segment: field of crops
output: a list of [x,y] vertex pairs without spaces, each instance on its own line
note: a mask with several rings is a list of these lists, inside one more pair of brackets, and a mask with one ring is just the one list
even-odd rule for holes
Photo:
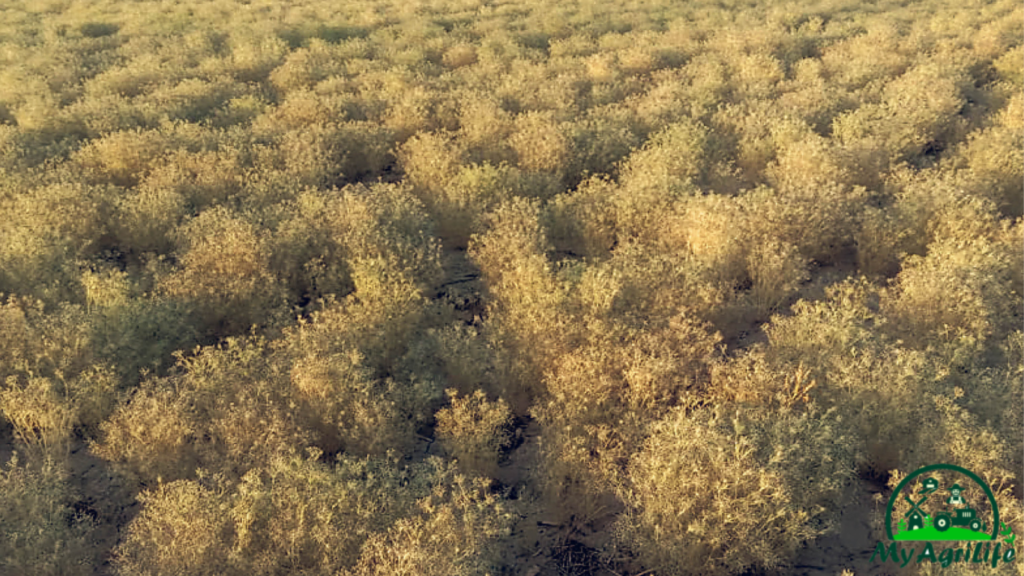
[[[991,487],[1003,521],[1024,532],[1024,10],[1019,0],[746,0],[136,0],[0,0],[0,575],[157,576],[554,576],[986,573],[983,565],[877,567],[866,559],[885,532],[885,501],[906,475],[927,464],[950,463],[973,471]],[[988,570],[1024,574],[1022,561]]]

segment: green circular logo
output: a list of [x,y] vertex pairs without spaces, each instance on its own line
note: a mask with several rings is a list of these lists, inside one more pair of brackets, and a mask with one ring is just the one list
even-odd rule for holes
[[[890,540],[915,541],[984,541],[997,539],[1000,527],[998,506],[990,488],[982,479],[970,471],[952,464],[936,464],[921,468],[910,474],[896,487],[887,505],[885,521],[886,533]],[[893,512],[895,507],[900,507],[897,516],[897,531],[893,533]],[[920,477],[919,489],[915,492],[911,483]],[[981,490],[988,502],[981,500],[979,492],[971,483]]]

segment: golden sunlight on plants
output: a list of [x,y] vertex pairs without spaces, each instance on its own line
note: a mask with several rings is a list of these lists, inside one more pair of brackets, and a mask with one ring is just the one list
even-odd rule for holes
[[[944,542],[893,562],[885,513],[910,514],[896,489],[922,467],[945,463],[968,469],[986,484],[1001,514],[999,570],[1024,574],[1012,534],[1024,530],[1024,11],[1015,0],[822,2],[649,1],[327,0],[0,0],[0,575],[166,576],[503,576],[847,574],[974,574]],[[971,501],[971,515],[991,509]]]

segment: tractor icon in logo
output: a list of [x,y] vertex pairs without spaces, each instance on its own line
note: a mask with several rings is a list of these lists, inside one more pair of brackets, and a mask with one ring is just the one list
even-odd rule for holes
[[969,527],[969,529],[976,532],[980,530],[982,525],[981,521],[976,516],[976,511],[968,508],[964,509],[956,510],[952,515],[946,512],[942,512],[937,515],[934,521],[934,525],[937,530],[941,532],[945,532],[952,526],[960,526]]

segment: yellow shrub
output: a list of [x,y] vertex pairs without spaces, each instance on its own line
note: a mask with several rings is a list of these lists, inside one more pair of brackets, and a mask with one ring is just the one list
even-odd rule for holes
[[[642,148],[628,157],[623,166],[621,180],[623,187],[629,191],[629,202],[639,204],[630,211],[646,210],[657,212],[659,206],[644,206],[645,202],[664,197],[669,199],[690,191],[689,182],[700,177],[705,169],[705,152],[707,128],[697,122],[685,120],[668,126],[651,137]],[[642,224],[638,222],[633,225],[642,228]]]
[[90,181],[101,183],[109,183],[126,187],[137,185],[162,160],[165,153],[171,149],[172,144],[166,135],[154,130],[145,131],[137,130],[113,133],[92,141],[76,153],[75,160]]
[[514,121],[515,128],[509,139],[510,145],[516,154],[518,167],[530,172],[544,172],[558,174],[564,173],[571,154],[571,143],[552,114],[536,112],[529,112],[516,117]]
[[306,190],[299,193],[291,205],[292,209],[277,226],[270,240],[271,255],[269,265],[274,274],[288,286],[291,302],[297,302],[307,297],[311,302],[327,296],[343,297],[352,291],[353,287],[342,243],[332,233],[329,226],[329,214],[341,200],[334,195],[318,191]]
[[609,106],[595,111],[587,118],[581,121],[574,122],[570,134],[574,159],[570,166],[570,173],[582,178],[592,174],[617,173],[620,162],[625,158],[641,143],[642,139],[636,132],[636,120],[631,111],[624,107]]
[[737,91],[746,98],[760,98],[771,97],[777,84],[785,78],[782,63],[772,56],[764,53],[754,53],[738,59],[733,66],[735,83]]
[[649,48],[645,47],[635,46],[619,53],[618,58],[618,64],[620,69],[627,74],[646,74],[656,69],[658,63],[656,58]]
[[433,234],[434,225],[421,203],[415,196],[409,186],[379,183],[368,186],[361,185],[344,187],[337,202],[330,204],[326,216],[326,225],[331,238],[340,245],[346,258],[352,261],[359,259],[369,262],[377,260],[378,264],[385,267],[384,273],[403,276],[421,290],[427,293],[441,278],[440,244]]
[[68,306],[59,310],[45,312],[41,302],[11,298],[0,309],[0,346],[4,351],[0,356],[0,411],[13,428],[19,441],[31,447],[60,453],[68,448],[75,429],[91,436],[99,424],[113,411],[120,391],[120,383],[114,370],[101,361],[108,359],[94,330],[93,319],[78,307]]
[[162,282],[161,291],[172,298],[181,298],[193,303],[207,330],[222,334],[236,333],[248,329],[250,325],[267,321],[283,302],[283,294],[268,269],[268,252],[265,238],[255,227],[223,208],[217,208],[202,213],[183,228],[181,268]]
[[416,190],[433,195],[439,195],[464,162],[464,151],[451,135],[443,133],[422,133],[403,143],[398,152],[399,163]]
[[512,121],[509,114],[489,94],[465,93],[461,100],[459,138],[465,141],[469,156],[475,161],[496,164],[514,161],[515,157],[514,151],[509,147],[507,141],[512,129]]
[[548,240],[540,222],[540,208],[538,202],[525,199],[514,199],[497,207],[487,218],[489,226],[488,230],[474,239],[471,249],[471,254],[485,275],[489,276],[489,283],[493,289],[506,290],[503,279],[507,274],[512,282],[519,271],[520,261],[529,260],[538,264],[545,259],[544,255],[549,249]]
[[504,502],[493,494],[486,492],[486,481],[468,479],[460,475],[446,479],[448,483],[436,486],[429,495],[417,502],[417,512],[409,518],[398,520],[391,528],[368,539],[356,564],[351,572],[352,576],[388,575],[405,576],[466,576],[491,573],[507,561],[502,540],[511,534],[512,516]]
[[735,199],[719,195],[707,195],[690,198],[681,203],[678,214],[668,220],[660,239],[663,246],[669,250],[686,250],[723,282],[730,286],[741,281],[745,274],[747,257],[751,248],[750,241],[753,232],[750,228],[750,218]]
[[118,217],[114,224],[117,236],[124,246],[141,253],[149,252],[166,253],[173,248],[173,232],[187,214],[187,199],[183,193],[170,186],[154,186],[144,183],[134,191],[120,196],[117,201],[117,209]]
[[[228,42],[230,49],[230,55],[227,59],[229,71],[242,82],[260,82],[266,80],[268,76],[285,58],[288,48],[283,39],[273,34],[253,34],[253,29],[232,29]],[[288,79],[287,75],[281,73],[282,80]]]
[[425,202],[432,210],[437,221],[438,233],[450,246],[465,247],[470,237],[474,234],[482,231],[482,216],[498,205],[511,197],[518,182],[514,170],[504,165],[498,167],[488,164],[462,166],[447,184],[441,188],[437,196],[432,195],[425,198]]
[[21,442],[57,454],[69,450],[72,431],[75,421],[75,416],[64,394],[57,390],[56,384],[45,378],[32,378],[24,386],[20,385],[16,377],[10,376],[0,394],[0,408],[6,421],[13,426],[16,438]]
[[[146,575],[181,574],[198,575],[231,574],[273,575],[287,570],[317,575],[377,573],[375,568],[403,574],[470,574],[472,567],[486,566],[494,542],[507,533],[510,520],[500,500],[434,461],[402,469],[391,459],[363,460],[344,458],[334,465],[325,465],[308,458],[269,460],[263,472],[248,474],[237,483],[206,474],[197,481],[178,481],[156,487],[142,494],[143,507],[116,551],[116,566],[119,574]],[[413,559],[424,554],[426,563]],[[419,545],[406,549],[412,541]]]
[[147,54],[136,58],[126,66],[113,66],[88,80],[85,85],[85,90],[87,94],[95,96],[105,94],[118,94],[130,97],[137,96],[150,90],[152,86],[160,81],[162,76],[169,71],[162,67],[158,57],[153,54]]
[[968,172],[961,177],[966,180],[965,184],[974,194],[992,200],[1004,214],[1014,217],[1020,217],[1024,211],[1024,130],[1019,125],[1006,127],[999,126],[973,133],[966,143],[957,151]]
[[457,391],[449,389],[447,392],[451,405],[437,412],[437,436],[448,453],[457,460],[461,469],[468,473],[488,477],[495,477],[501,452],[510,446],[511,413],[503,400],[489,401],[483,391],[477,390],[470,396],[459,397]]
[[6,573],[51,576],[73,573],[89,573],[100,569],[102,551],[97,547],[94,521],[73,511],[72,504],[79,496],[72,490],[67,472],[51,460],[21,463],[17,455],[0,468],[0,517],[5,518],[0,530],[0,570]]
[[884,21],[872,24],[865,34],[852,35],[830,46],[823,53],[822,60],[829,72],[835,75],[837,81],[847,87],[858,88],[876,79],[894,76],[903,72],[910,63],[899,46],[899,31],[892,23]]
[[274,69],[269,75],[269,79],[274,88],[284,93],[304,88],[310,88],[318,82],[324,79],[341,72],[343,63],[334,57],[333,51],[331,46],[319,39],[313,39],[307,47],[297,49],[287,54],[282,64]]
[[0,290],[57,301],[61,300],[80,301],[81,293],[71,278],[77,277],[76,260],[92,256],[107,230],[105,218],[109,204],[107,189],[73,184],[55,184],[30,190],[8,198],[0,198],[0,212],[4,216],[0,220]]
[[908,244],[912,243],[913,232],[907,228],[898,216],[889,211],[868,206],[863,211],[858,229],[854,236],[857,249],[857,266],[860,273],[873,277],[880,276],[893,277],[899,270],[899,256]]
[[148,93],[144,98],[140,98],[140,105],[152,103],[153,107],[172,120],[178,119],[193,122],[202,121],[212,116],[218,108],[230,100],[244,95],[247,90],[245,85],[237,82],[230,78],[220,77],[211,81],[195,78],[186,79],[176,83],[169,82]]
[[651,85],[641,94],[625,100],[635,112],[638,121],[641,125],[645,134],[677,121],[688,109],[686,98],[687,87],[683,83],[678,70],[669,69],[657,71],[651,75]]
[[1016,86],[1024,85],[1024,72],[1021,71],[1024,66],[1024,46],[1019,46],[1009,50],[993,62],[993,66],[1000,77]]
[[312,417],[303,422],[320,433],[326,449],[337,449],[340,444],[357,453],[382,452],[390,448],[407,449],[414,441],[416,427],[428,420],[440,399],[443,388],[426,372],[419,369],[407,371],[406,356],[416,352],[414,343],[424,337],[432,315],[420,294],[405,278],[384,276],[379,261],[358,262],[354,262],[355,294],[338,303],[330,304],[312,314],[310,321],[285,332],[285,338],[278,344],[291,377],[290,387],[297,391]]
[[[241,2],[177,0],[146,11],[134,3],[21,0],[0,7],[0,292],[14,296],[0,303],[0,437],[31,455],[70,448],[74,478],[21,466],[0,480],[0,572],[242,575],[503,574],[533,553],[540,571],[708,574],[791,571],[798,550],[842,511],[850,472],[890,479],[923,464],[960,460],[989,477],[1011,521],[1024,519],[1021,447],[1024,291],[1024,186],[1021,8],[1016,0],[969,4],[884,0],[871,6],[755,6],[749,2],[486,2],[479,0]],[[99,529],[83,540],[70,510],[73,484],[84,489],[77,510],[103,498]],[[133,524],[103,475],[108,468],[146,499]],[[533,542],[533,526],[509,533],[516,511],[564,527]],[[526,442],[505,461],[512,415],[528,426]],[[120,533],[120,545],[110,561],[79,554],[80,542],[104,556]],[[105,462],[96,467],[76,448],[83,440]],[[532,509],[497,497],[500,488]]]
[[754,246],[748,258],[748,271],[752,284],[750,296],[754,306],[764,316],[784,304],[791,294],[795,292],[801,283],[809,278],[806,268],[806,262],[792,244],[770,241]]
[[827,139],[807,130],[791,141],[781,145],[776,160],[767,169],[768,180],[775,186],[785,189],[794,189],[820,187],[838,184],[852,184],[849,165],[850,160],[843,157],[845,151]]
[[372,122],[350,121],[342,123],[318,123],[285,132],[281,138],[279,148],[285,171],[290,177],[295,178],[303,185],[318,187],[328,185],[337,185],[346,180],[352,181],[369,174],[379,173],[391,160],[390,148],[395,136],[390,130]]
[[458,68],[475,64],[477,60],[476,50],[474,46],[465,44],[458,44],[446,50],[443,56],[443,61],[445,65],[451,68]]
[[[738,574],[750,569],[781,569],[789,564],[802,543],[824,532],[816,521],[823,511],[815,497],[832,507],[851,472],[841,456],[846,439],[829,423],[832,415],[738,411],[730,423],[725,415],[712,415],[706,410],[689,415],[681,409],[657,424],[652,434],[630,464],[628,476],[619,492],[628,508],[617,524],[617,541],[636,554],[643,566],[676,574]],[[792,449],[792,440],[774,444],[774,435],[788,428],[788,434],[800,433],[802,449]],[[814,480],[821,478],[835,485],[834,494],[819,490]],[[832,457],[806,450],[808,444],[835,453]],[[816,487],[808,493],[804,486]],[[829,471],[819,468],[825,462]]]
[[929,146],[945,148],[951,140],[957,139],[962,128],[957,115],[964,103],[960,88],[965,82],[962,74],[951,66],[944,68],[933,63],[914,68],[886,85],[882,102],[868,104],[837,117],[833,124],[833,133],[844,144],[853,145],[874,140],[888,154],[889,160],[895,162],[918,156]]
[[162,389],[154,382],[144,382],[128,403],[121,406],[100,427],[102,435],[101,442],[92,444],[92,451],[103,459],[113,462],[122,470],[147,485],[157,481],[171,481],[192,476],[200,465],[194,448],[190,443],[197,428],[190,422],[185,401],[175,397],[170,390]]
[[551,241],[557,250],[585,257],[599,258],[607,255],[616,241],[616,216],[613,200],[616,193],[616,185],[608,179],[593,177],[582,182],[575,191],[557,196],[546,206],[549,231]]
[[305,424],[318,433],[317,445],[329,453],[344,451],[351,454],[380,454],[391,448],[406,446],[414,433],[401,406],[388,397],[397,396],[395,383],[391,382],[384,386],[373,380],[369,370],[361,364],[358,354],[354,350],[348,354],[340,353],[324,357],[314,351],[296,362],[291,371],[291,380],[310,417]]
[[[227,532],[227,520],[216,499],[218,495],[192,481],[177,481],[162,486],[142,497],[144,511],[135,519],[117,553],[118,573],[126,575],[167,575],[174,574],[205,575],[222,574],[230,566],[227,551],[220,545]],[[181,545],[188,541],[187,547]]]
[[494,374],[495,364],[499,361],[485,337],[474,328],[458,324],[454,324],[444,328],[427,330],[430,342],[436,349],[431,351],[430,356],[440,361],[444,381],[455,389],[457,393],[468,395],[479,389],[496,395],[501,389],[502,383],[496,381]]
[[1013,291],[1009,270],[1008,254],[990,243],[980,239],[965,245],[962,240],[933,243],[926,257],[913,256],[904,261],[903,269],[898,277],[899,289],[886,300],[887,307],[908,341],[920,345],[930,341],[966,335],[983,340],[993,337],[1000,339],[1016,324],[1021,315],[1019,302],[1020,296]]
[[[808,392],[810,397],[826,408],[836,407],[856,416],[849,422],[857,432],[864,465],[881,474],[893,469],[912,470],[935,461],[937,455],[917,446],[931,446],[929,431],[918,423],[934,421],[936,412],[922,398],[950,394],[958,383],[956,375],[963,371],[968,374],[989,362],[977,336],[952,331],[941,340],[918,328],[891,320],[878,312],[878,290],[862,279],[843,283],[829,289],[827,300],[816,303],[799,302],[794,308],[795,315],[787,318],[776,317],[767,329],[770,345],[764,349],[768,365],[783,372],[801,365],[805,382],[815,381],[816,386]],[[969,380],[977,392],[975,407],[988,419],[1004,417],[990,403],[1001,406],[1017,402],[997,380],[976,377]],[[934,345],[924,350],[907,349],[891,333],[898,335],[919,334]]]
[[778,190],[759,188],[745,194],[740,199],[741,204],[751,213],[750,222],[751,229],[763,234],[794,245],[803,257],[820,262],[832,262],[838,260],[852,244],[857,222],[857,216],[867,198],[867,191],[859,187],[848,187],[834,184],[826,186]]
[[880,207],[869,205],[863,208],[858,228],[854,234],[858,252],[858,264],[862,273],[893,275],[898,271],[900,259],[909,254],[923,255],[928,244],[934,239],[935,229],[930,224],[941,209],[951,202],[962,202],[966,191],[946,173],[936,169],[916,171],[905,168],[891,171],[885,186],[890,189],[891,199]]
[[[238,152],[230,150],[197,152],[178,149],[168,153],[156,167],[142,181],[139,189],[154,196],[168,198],[165,202],[170,202],[169,208],[172,216],[181,210],[174,209],[171,191],[180,195],[192,210],[201,210],[207,207],[225,203],[241,190],[244,177],[244,172]],[[156,221],[162,219],[160,214],[154,214]]]

